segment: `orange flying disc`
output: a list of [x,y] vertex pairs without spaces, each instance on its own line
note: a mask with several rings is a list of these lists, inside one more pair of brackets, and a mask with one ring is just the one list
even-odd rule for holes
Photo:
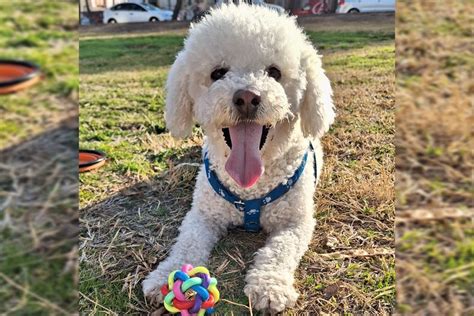
[[16,92],[27,88],[37,83],[40,79],[40,71],[38,66],[30,62],[23,61],[9,60],[4,60],[0,59],[0,94],[7,94]]
[[106,155],[102,152],[95,150],[79,150],[79,171],[80,173],[93,170],[98,168],[104,165],[106,160]]

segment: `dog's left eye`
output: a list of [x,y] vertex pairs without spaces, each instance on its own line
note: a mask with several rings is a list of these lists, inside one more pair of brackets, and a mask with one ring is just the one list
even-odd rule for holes
[[272,66],[268,68],[267,71],[268,76],[274,78],[278,82],[281,77],[281,73],[279,69],[274,66]]
[[215,69],[211,74],[211,79],[214,81],[216,81],[222,78],[228,71],[228,69],[224,68],[217,68],[219,69]]

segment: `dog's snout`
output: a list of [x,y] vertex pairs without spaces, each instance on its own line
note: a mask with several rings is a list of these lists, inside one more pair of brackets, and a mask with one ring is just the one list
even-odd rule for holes
[[249,90],[239,90],[234,93],[233,99],[233,103],[237,108],[240,114],[246,118],[253,118],[257,111],[257,109],[261,102],[261,96],[256,93]]

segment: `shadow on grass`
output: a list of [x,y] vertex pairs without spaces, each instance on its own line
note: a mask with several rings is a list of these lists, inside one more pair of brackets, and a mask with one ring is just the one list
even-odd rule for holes
[[[83,296],[88,297],[80,302],[80,307],[83,312],[93,310],[95,302],[120,314],[127,313],[138,310],[142,312],[156,310],[159,306],[147,306],[141,291],[141,280],[157,265],[168,256],[171,247],[179,233],[178,229],[185,215],[191,207],[192,195],[201,158],[201,148],[193,145],[178,155],[167,158],[167,170],[155,177],[135,184],[114,194],[109,198],[83,208],[80,215],[82,229],[81,258],[81,275],[80,290]],[[243,291],[245,271],[252,259],[253,253],[265,243],[265,234],[251,234],[235,229],[219,242],[212,253],[208,266],[212,274],[217,277],[222,295],[226,299],[243,304],[248,304]],[[244,308],[220,302],[218,312],[233,311],[249,312]]]
[[0,150],[0,289],[0,314],[15,311],[16,314],[72,314],[77,308],[77,294],[75,290],[75,282],[77,275],[75,260],[78,231],[77,193],[77,118],[74,116],[64,120],[57,126],[19,144]]

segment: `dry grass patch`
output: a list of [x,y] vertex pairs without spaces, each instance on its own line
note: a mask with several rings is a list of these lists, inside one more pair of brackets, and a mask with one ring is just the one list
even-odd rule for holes
[[399,5],[397,47],[399,57],[397,67],[399,73],[398,80],[397,102],[399,106],[397,116],[397,219],[397,264],[399,312],[409,314],[420,313],[468,315],[473,313],[472,305],[474,277],[474,234],[472,219],[474,215],[472,193],[473,147],[472,134],[473,118],[472,114],[473,72],[474,68],[472,26],[474,13],[472,5],[467,2],[445,1],[401,1]]

